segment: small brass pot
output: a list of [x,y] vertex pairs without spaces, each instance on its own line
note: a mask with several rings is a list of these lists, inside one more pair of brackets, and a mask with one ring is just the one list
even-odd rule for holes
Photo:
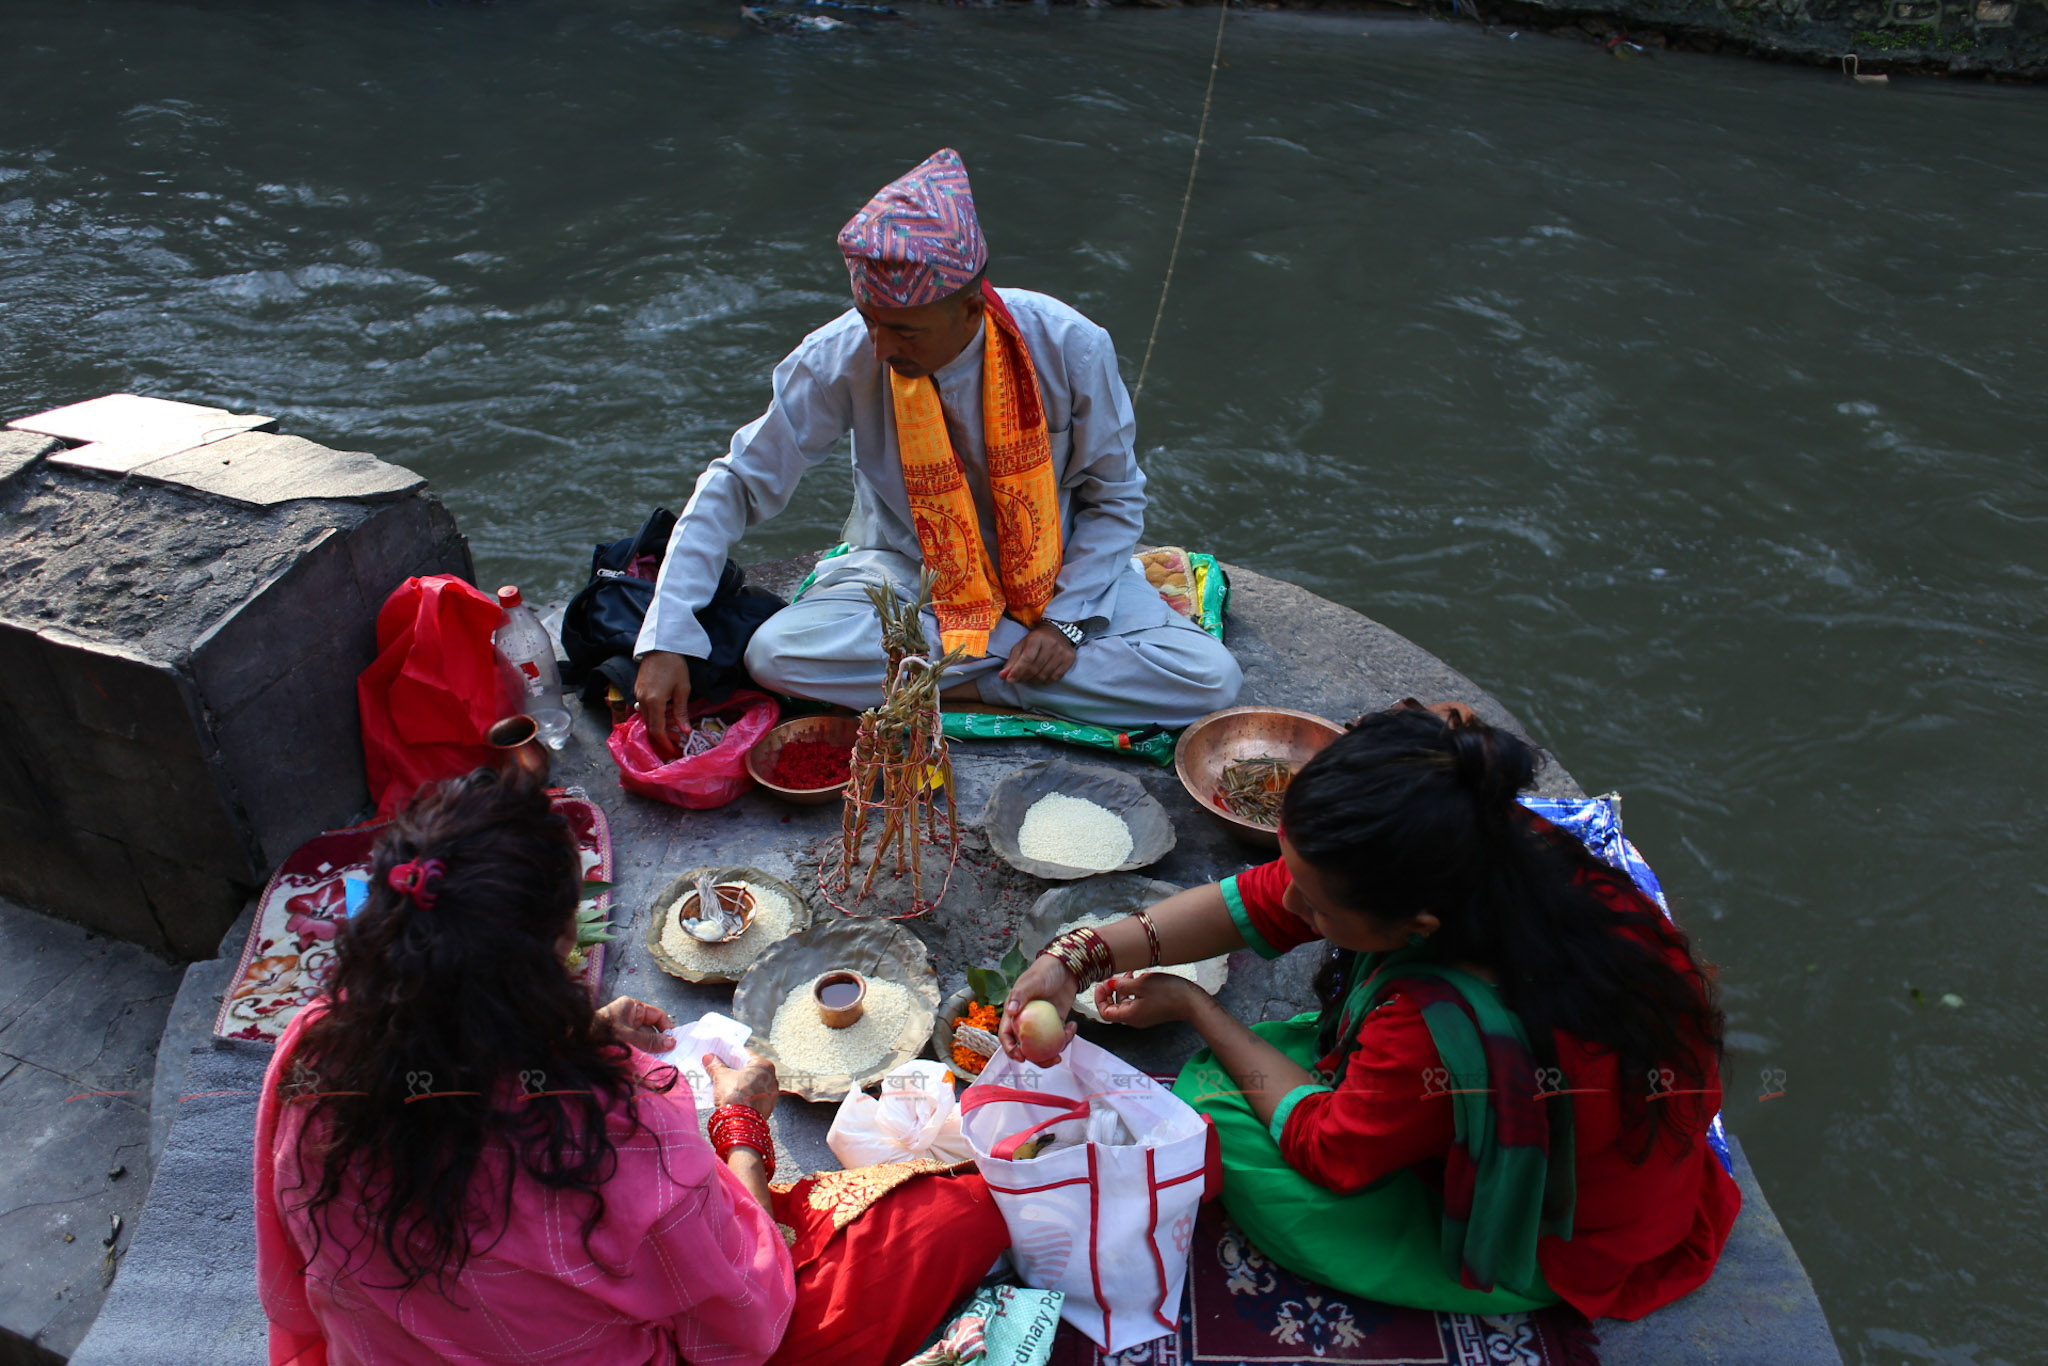
[[[867,980],[860,974],[849,970],[829,972],[821,977],[813,987],[813,997],[822,1021],[831,1029],[844,1029],[856,1023],[864,1013]],[[829,987],[852,984],[856,989],[856,994],[850,1003],[836,1007],[825,1004],[824,995]]]

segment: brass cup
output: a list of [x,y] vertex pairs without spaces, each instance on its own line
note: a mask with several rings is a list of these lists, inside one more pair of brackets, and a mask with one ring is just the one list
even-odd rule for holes
[[509,776],[516,770],[527,774],[544,787],[551,771],[550,755],[540,740],[539,726],[533,717],[522,714],[502,718],[486,732],[485,740],[493,751],[493,765],[502,776]]
[[[844,1029],[858,1021],[863,1016],[867,983],[861,974],[848,970],[830,972],[821,977],[813,987],[813,998],[823,1023],[834,1029]],[[823,992],[828,986],[850,983],[857,987],[858,993],[850,1004],[838,1007],[828,1007],[823,1001]]]

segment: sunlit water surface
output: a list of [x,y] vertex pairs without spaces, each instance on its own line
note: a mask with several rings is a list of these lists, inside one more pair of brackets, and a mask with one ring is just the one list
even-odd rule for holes
[[[1154,536],[1289,578],[1392,624],[1498,692],[1591,790],[1624,790],[1632,829],[1722,972],[1731,1024],[1729,1112],[1853,1362],[2041,1360],[2048,1096],[2040,1056],[2048,883],[2039,699],[2048,689],[2048,396],[2048,91],[1919,82],[1867,89],[1816,71],[1678,56],[1623,62],[1584,46],[1420,23],[1233,14],[1184,252],[1139,413]],[[884,180],[944,143],[966,154],[994,255],[994,279],[1059,294],[1112,329],[1134,382],[1179,209],[1216,13],[923,9],[886,30],[790,40],[745,31],[729,3],[275,4],[7,0],[0,33],[11,58],[0,126],[0,407],[10,416],[116,389],[278,413],[289,431],[396,459],[429,476],[473,540],[483,576],[559,596],[579,584],[591,545],[684,498],[696,471],[763,402],[773,362],[846,303],[833,231]],[[834,539],[847,482],[827,468],[744,554],[777,557]]]

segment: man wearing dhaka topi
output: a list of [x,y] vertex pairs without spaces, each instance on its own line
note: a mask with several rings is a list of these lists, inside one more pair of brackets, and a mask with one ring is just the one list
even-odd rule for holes
[[1118,727],[1183,724],[1234,702],[1242,674],[1226,648],[1167,605],[1131,560],[1142,534],[1146,481],[1134,457],[1134,418],[1109,334],[1066,304],[1032,291],[993,288],[983,279],[988,255],[961,156],[945,148],[878,193],[839,233],[856,307],[805,338],[774,371],[772,402],[703,473],[676,527],[640,637],[636,693],[650,737],[660,747],[689,699],[689,658],[706,658],[710,644],[696,614],[711,601],[729,550],[751,527],[781,512],[803,474],[827,459],[841,436],[851,431],[855,501],[845,534],[852,552],[825,561],[809,592],[761,626],[746,653],[748,671],[767,688],[859,709],[878,702],[885,657],[867,585],[886,582],[911,600],[925,566],[937,576],[926,632],[969,655],[951,674],[946,697]]

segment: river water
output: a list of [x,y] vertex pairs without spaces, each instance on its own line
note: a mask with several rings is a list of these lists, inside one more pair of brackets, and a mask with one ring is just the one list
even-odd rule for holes
[[[1731,1025],[1728,1110],[1853,1362],[2019,1363],[2043,1356],[2048,1089],[2039,1060],[2048,889],[2039,697],[2048,689],[2048,350],[2048,90],[1918,82],[1868,88],[1813,70],[1663,54],[1628,62],[1563,41],[1349,16],[1233,13],[1176,281],[1138,410],[1154,537],[1287,577],[1388,622],[1495,690],[1591,789],[1626,792],[1631,828],[1722,973]],[[11,416],[118,389],[280,414],[286,430],[401,461],[429,475],[473,539],[483,576],[559,596],[580,583],[590,546],[685,498],[696,469],[763,403],[773,362],[846,303],[831,235],[874,188],[939,145],[960,147],[974,174],[998,280],[1057,293],[1110,327],[1135,382],[1185,184],[1217,13],[923,8],[888,28],[787,39],[745,30],[731,6],[631,0],[470,5],[8,0],[0,25],[9,71],[0,135],[0,408]],[[746,553],[772,558],[833,540],[847,480],[823,469]]]

